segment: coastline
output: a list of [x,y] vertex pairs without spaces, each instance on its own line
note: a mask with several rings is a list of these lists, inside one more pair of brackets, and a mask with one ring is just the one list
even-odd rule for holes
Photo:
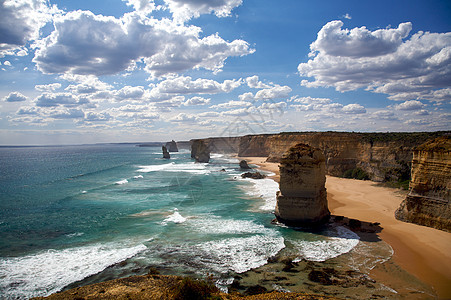
[[[401,221],[394,219],[394,213],[405,196],[399,190],[380,186],[373,182],[327,176],[326,187],[328,195],[329,209],[333,215],[339,215],[367,222],[378,222],[383,229],[378,236],[392,247],[394,251],[392,259],[374,268],[370,274],[373,278],[381,281],[390,288],[400,286],[393,271],[398,266],[428,285],[432,287],[440,299],[451,298],[451,237],[450,233],[427,227]],[[276,174],[268,177],[278,182],[279,176],[278,163],[266,162],[266,157],[244,157],[249,164],[257,165],[262,169]]]

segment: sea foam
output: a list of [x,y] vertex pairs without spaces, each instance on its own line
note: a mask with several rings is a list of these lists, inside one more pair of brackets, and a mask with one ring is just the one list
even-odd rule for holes
[[359,236],[350,230],[340,226],[334,226],[324,232],[324,240],[311,241],[301,240],[289,240],[296,248],[299,255],[294,261],[295,262],[301,261],[302,259],[319,262],[328,260],[349,252],[359,243]]
[[260,198],[264,200],[264,202],[259,208],[265,211],[274,211],[276,204],[276,193],[279,189],[279,184],[274,180],[267,178],[262,179],[242,179],[242,180],[250,183],[251,185],[250,187],[246,186],[246,192],[249,196],[254,197]]
[[178,224],[180,223],[184,223],[186,220],[186,218],[184,217],[179,213],[177,208],[175,208],[174,211],[175,212],[163,220],[162,224],[166,225],[166,224],[170,222]]
[[134,256],[147,248],[142,244],[130,247],[116,243],[103,245],[100,244],[62,250],[50,250],[32,255],[22,257],[6,258],[0,259],[0,289],[6,299],[24,299],[39,296],[45,296],[59,291],[69,284],[83,279],[87,277],[100,272],[106,268]]
[[141,172],[146,173],[159,171],[172,172],[183,172],[195,174],[208,174],[211,172],[207,168],[207,164],[190,162],[186,163],[177,164],[173,162],[161,165],[139,166],[137,172]]
[[122,185],[128,183],[128,180],[126,179],[121,180],[114,183],[117,185]]

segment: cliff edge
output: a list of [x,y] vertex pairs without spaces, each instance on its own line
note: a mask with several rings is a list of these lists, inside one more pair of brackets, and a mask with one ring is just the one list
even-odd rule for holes
[[409,187],[409,193],[398,209],[395,214],[396,218],[403,221],[414,223],[439,229],[451,232],[451,207],[450,203],[451,197],[451,138],[448,136],[444,136],[421,145],[414,150],[413,154],[411,179]]

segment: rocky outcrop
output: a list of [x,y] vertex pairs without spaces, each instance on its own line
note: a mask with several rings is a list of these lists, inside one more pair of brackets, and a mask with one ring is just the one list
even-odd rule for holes
[[241,174],[241,177],[244,178],[258,179],[262,179],[266,178],[266,175],[262,174],[258,172],[248,172]]
[[170,155],[166,147],[167,146],[162,146],[163,158],[166,159],[170,159]]
[[395,215],[397,219],[418,224],[436,228],[451,232],[451,207],[450,203],[451,197],[451,139],[449,136],[435,139],[420,146],[413,152],[412,169],[411,179],[409,189],[409,193],[396,212]]
[[208,144],[203,140],[194,140],[192,141],[191,150],[191,157],[195,159],[197,161],[195,162],[204,163],[208,163],[210,159],[210,150]]
[[281,160],[280,168],[280,190],[277,194],[277,201],[275,211],[277,220],[288,225],[301,226],[309,226],[321,224],[328,220],[330,213],[328,209],[325,185],[325,156],[321,150],[305,144],[298,144],[288,150]]
[[250,168],[246,160],[241,160],[239,164],[240,169],[242,169],[246,170],[251,169],[251,166]]
[[173,139],[171,142],[167,142],[166,144],[166,148],[167,148],[169,152],[176,152],[180,151],[178,149],[177,144]]

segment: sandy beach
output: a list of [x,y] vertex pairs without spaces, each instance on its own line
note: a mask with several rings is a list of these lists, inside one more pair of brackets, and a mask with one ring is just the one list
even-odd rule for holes
[[[395,264],[425,283],[432,286],[440,299],[451,299],[451,234],[440,230],[399,221],[394,218],[394,213],[406,194],[397,189],[382,187],[371,181],[364,181],[327,176],[326,185],[328,196],[329,209],[333,215],[339,215],[367,222],[378,222],[383,229],[378,235],[384,241],[391,245],[394,251],[393,260]],[[394,282],[398,279],[390,271],[389,262],[375,268],[370,275],[376,279],[382,281],[390,287],[390,282]],[[278,164],[265,162],[266,157],[245,157],[248,163],[258,165],[261,169],[275,173],[271,178],[278,181]]]

